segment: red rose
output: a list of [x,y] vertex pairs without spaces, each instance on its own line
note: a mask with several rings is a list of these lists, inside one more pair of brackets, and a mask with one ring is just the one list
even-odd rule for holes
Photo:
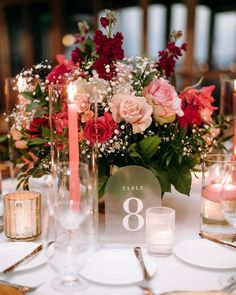
[[39,118],[35,118],[31,121],[28,131],[30,133],[30,137],[33,138],[42,136],[41,135],[41,131],[43,126],[50,128],[49,127],[49,123],[47,118],[41,118],[37,117]]
[[98,143],[103,143],[111,137],[113,133],[116,126],[116,124],[113,120],[111,115],[105,111],[104,116],[103,116],[96,118],[98,119],[93,119],[86,122],[86,125],[84,131],[84,136],[93,146],[96,142],[96,138]]
[[70,73],[72,70],[71,64],[67,63],[69,64],[62,63],[64,64],[60,64],[54,67],[50,73],[48,74],[46,79],[47,79],[49,84],[54,83],[63,83],[65,80],[65,74]]

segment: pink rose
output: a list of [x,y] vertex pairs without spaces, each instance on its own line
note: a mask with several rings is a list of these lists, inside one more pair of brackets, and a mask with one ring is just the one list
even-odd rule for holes
[[29,104],[31,102],[22,95],[20,94],[19,93],[18,98],[19,104],[21,105],[25,104]]
[[205,140],[207,145],[211,145],[212,144],[214,139],[220,134],[220,128],[216,128],[212,127],[209,129],[209,133],[203,136],[204,140]]
[[97,118],[96,120],[94,119],[87,121],[84,130],[84,136],[92,145],[96,144],[96,139],[98,143],[103,143],[111,137],[113,133],[116,126],[116,125],[111,116],[109,113],[105,112],[103,116]]
[[75,96],[75,101],[74,101],[76,105],[78,113],[80,113],[88,111],[90,109],[90,105],[88,95],[87,97],[88,92],[86,88],[86,82],[82,81],[77,81],[76,84],[76,88],[77,92]]
[[182,100],[178,96],[177,92],[176,92],[174,87],[169,83],[169,81],[162,78],[158,79],[154,79],[149,85],[144,88],[143,93],[144,96],[153,107],[153,116],[155,120],[161,124],[174,121],[176,116],[182,117],[184,114],[181,107]]
[[15,147],[19,149],[27,149],[28,148],[27,143],[27,141],[23,140],[19,140],[15,142]]
[[17,130],[13,127],[10,128],[10,133],[13,139],[13,140],[17,141],[21,139],[22,137],[22,136],[21,132]]
[[129,94],[116,94],[112,97],[111,104],[111,108],[112,116],[115,122],[120,122],[123,120],[126,122],[131,124],[133,128],[133,133],[142,133],[151,125],[152,121],[152,117],[151,117],[153,110],[151,106],[149,105],[144,97],[139,97]]

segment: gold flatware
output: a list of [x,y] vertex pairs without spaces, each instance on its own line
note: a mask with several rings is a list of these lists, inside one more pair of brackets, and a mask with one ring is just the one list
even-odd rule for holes
[[145,287],[140,287],[142,288],[144,292],[143,294],[146,295],[214,295],[218,294],[221,295],[225,295],[232,294],[233,291],[236,290],[236,281],[233,281],[228,285],[222,288],[223,289],[215,290],[197,291],[174,291],[164,292],[162,293],[158,292],[151,288],[147,286]]
[[32,292],[34,291],[42,285],[43,284],[38,285],[34,287],[33,287],[22,285],[17,284],[0,279],[0,294],[9,294],[20,295],[24,294],[28,292]]
[[199,233],[199,235],[200,237],[211,241],[220,244],[236,249],[236,245],[233,244],[229,242],[221,240],[209,235],[210,234],[203,233]]
[[24,262],[25,262],[29,259],[31,258],[43,249],[43,244],[41,244],[38,246],[32,251],[28,254],[26,255],[16,262],[2,271],[2,273],[7,273],[13,270],[18,266]]

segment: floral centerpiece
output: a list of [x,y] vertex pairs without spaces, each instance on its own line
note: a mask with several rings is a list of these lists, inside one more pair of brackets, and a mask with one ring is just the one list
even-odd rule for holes
[[[102,30],[96,30],[93,39],[88,35],[89,28],[86,22],[79,23],[79,32],[75,37],[76,48],[72,51],[70,60],[66,60],[61,54],[56,58],[60,64],[53,66],[47,62],[39,64],[28,70],[23,70],[16,78],[25,80],[24,87],[19,96],[20,102],[8,117],[11,122],[10,137],[12,141],[12,145],[17,153],[16,162],[22,164],[21,172],[18,177],[20,184],[27,188],[29,176],[37,177],[50,172],[50,141],[51,131],[49,121],[49,100],[48,89],[50,85],[61,85],[70,81],[76,84],[79,90],[76,97],[77,111],[82,124],[78,130],[80,149],[82,157],[89,157],[89,152],[97,142],[97,146],[99,174],[99,195],[102,196],[107,181],[111,174],[111,166],[121,167],[129,165],[137,165],[145,167],[154,173],[161,185],[162,193],[171,191],[171,184],[181,193],[188,195],[191,187],[191,172],[200,161],[203,155],[209,152],[213,147],[221,144],[220,138],[221,132],[225,126],[213,117],[215,109],[212,93],[214,86],[203,87],[199,89],[192,87],[184,89],[178,93],[173,82],[176,61],[187,48],[186,44],[177,45],[178,40],[181,36],[181,32],[173,32],[165,50],[160,51],[156,60],[152,60],[146,57],[125,58],[122,47],[123,37],[121,33],[112,33],[116,20],[115,13],[106,10],[106,17],[100,18]],[[66,137],[68,127],[67,106],[64,102],[51,117],[58,139]],[[97,101],[98,117],[95,118],[94,111],[90,103],[91,99]],[[58,147],[63,153],[64,149],[62,141],[58,140]]]

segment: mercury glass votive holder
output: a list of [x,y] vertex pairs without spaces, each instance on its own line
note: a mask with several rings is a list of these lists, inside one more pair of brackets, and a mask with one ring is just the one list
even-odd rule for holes
[[25,191],[20,192],[15,192],[5,195],[4,200],[4,227],[5,235],[12,240],[19,241],[31,241],[37,238],[41,233],[41,195],[39,192]]

